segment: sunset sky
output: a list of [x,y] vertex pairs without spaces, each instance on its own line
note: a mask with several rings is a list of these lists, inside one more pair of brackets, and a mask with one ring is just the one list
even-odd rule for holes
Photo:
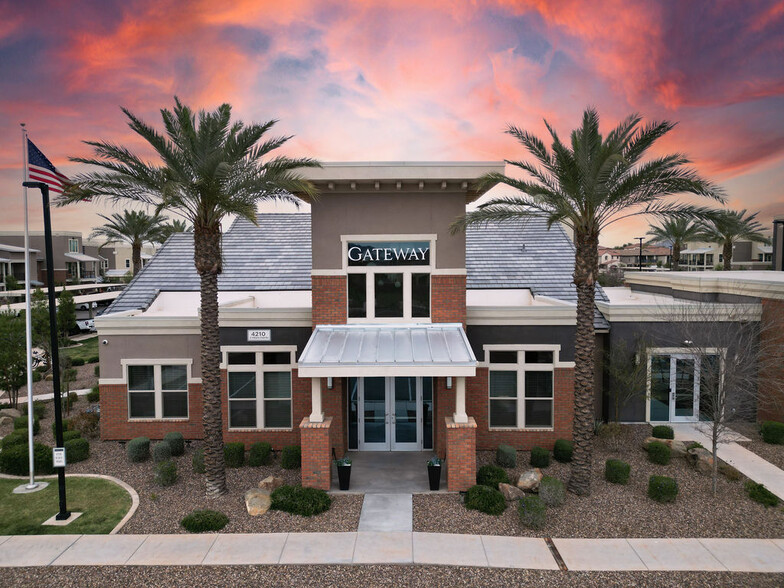
[[[764,224],[784,212],[784,0],[688,1],[612,0],[601,2],[526,0],[471,1],[266,1],[84,0],[19,2],[0,0],[0,231],[23,229],[21,122],[26,123],[32,141],[68,176],[80,171],[67,157],[90,154],[82,140],[104,139],[142,149],[125,124],[120,105],[160,127],[159,108],[172,106],[174,94],[195,108],[212,109],[224,101],[233,104],[235,117],[250,122],[278,118],[277,133],[294,135],[285,153],[331,161],[497,160],[522,158],[524,152],[503,130],[509,122],[544,136],[543,117],[564,135],[577,125],[586,105],[599,109],[605,131],[633,111],[651,119],[679,120],[679,126],[659,144],[659,152],[687,152],[699,172],[725,187],[731,207],[758,210]],[[93,203],[53,211],[54,229],[88,231],[101,222],[95,213],[110,210]],[[647,220],[619,224],[602,235],[602,244],[615,246],[644,233]],[[37,199],[30,229],[41,229],[40,205]]]

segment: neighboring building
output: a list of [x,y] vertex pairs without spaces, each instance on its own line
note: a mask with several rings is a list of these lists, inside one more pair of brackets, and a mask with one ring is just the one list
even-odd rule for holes
[[[85,254],[82,247],[82,235],[78,232],[57,231],[52,233],[53,261],[54,278],[56,283],[78,282],[96,282],[100,276],[100,258]],[[37,250],[38,281],[45,283],[47,266],[45,253],[44,232],[30,231],[29,236],[31,249]],[[24,234],[21,230],[0,232],[0,244],[9,245],[22,248],[24,244]]]
[[[25,261],[24,248],[11,245],[0,244],[0,290],[5,290],[5,280],[6,276],[11,275],[20,283],[24,283],[25,279]],[[29,254],[29,265],[31,269],[31,273],[37,278],[38,274],[38,259],[39,251],[35,249],[30,249]],[[38,282],[35,278],[33,281]]]
[[777,271],[784,271],[784,216],[780,216],[775,218],[773,222],[773,235],[771,251],[772,265],[773,269]]
[[[669,247],[659,246],[644,246],[642,253],[642,267],[663,267],[668,266],[671,260],[671,251]],[[633,268],[639,267],[640,261],[640,253],[639,246],[616,251],[621,264],[628,267]]]
[[[723,248],[721,244],[706,242],[688,242],[681,252],[680,263],[680,269],[687,271],[699,271],[712,270],[718,265],[723,264]],[[733,258],[732,263],[733,269],[754,270],[770,269],[772,265],[772,246],[761,243],[746,241],[738,241],[733,248]]]
[[[128,273],[133,271],[132,254],[132,247],[123,243],[107,244],[103,248],[103,255],[108,258],[107,275],[111,277],[120,277]],[[159,245],[143,245],[141,252],[142,267],[144,267],[152,258],[160,247]]]
[[599,246],[598,250],[599,266],[600,270],[614,270],[624,266],[620,259],[620,253],[618,249],[616,249]]
[[105,246],[97,242],[85,241],[82,247],[82,253],[99,260],[97,264],[98,271],[98,275],[102,277],[105,276],[106,272],[109,268],[109,261],[106,255]]

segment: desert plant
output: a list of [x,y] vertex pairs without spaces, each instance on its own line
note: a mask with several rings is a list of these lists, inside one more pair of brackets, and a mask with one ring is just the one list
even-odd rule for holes
[[168,442],[164,441],[160,441],[153,446],[152,451],[152,455],[154,463],[158,464],[163,462],[170,461],[172,456],[171,447]]
[[126,447],[126,451],[129,461],[136,463],[147,460],[150,456],[150,439],[146,437],[138,437],[129,441]]
[[301,465],[301,447],[297,445],[293,446],[287,446],[283,448],[281,455],[281,467],[285,469],[298,469]]
[[778,497],[762,485],[751,480],[749,480],[745,483],[744,488],[751,499],[767,507],[774,507],[778,505],[780,501]]
[[[35,417],[39,419],[45,418],[47,411],[47,407],[45,403],[40,401],[33,401],[33,412]],[[23,416],[28,414],[28,405],[25,403],[22,407],[21,411]]]
[[94,370],[94,375],[97,377],[101,376],[100,375],[100,365],[95,365]]
[[[29,455],[27,443],[18,443],[4,448],[0,454],[0,472],[11,475],[22,476],[28,475],[29,471]],[[52,449],[47,445],[35,442],[33,446],[35,470],[35,473],[39,475],[45,475],[54,473],[52,457]]]
[[676,480],[670,477],[653,475],[649,477],[648,496],[657,502],[664,503],[674,502],[678,493],[678,488]]
[[546,506],[539,496],[533,495],[526,495],[519,501],[518,510],[518,514],[521,522],[525,527],[533,529],[540,529],[544,527],[546,520]]
[[173,460],[161,461],[155,465],[155,476],[154,474],[155,483],[161,486],[165,487],[173,485],[177,479],[177,468],[176,464]]
[[742,478],[742,474],[738,470],[732,466],[723,462],[718,465],[718,471],[726,478],[731,481],[738,481]]
[[192,458],[192,463],[193,471],[201,474],[205,473],[204,453],[202,448],[199,448],[194,451]]
[[[62,428],[63,432],[67,431],[72,430],[71,425],[71,419],[67,419],[63,418],[62,421]],[[56,421],[53,421],[51,425],[52,435],[56,438]]]
[[672,427],[667,425],[657,425],[652,428],[652,437],[659,439],[674,439],[674,431]]
[[476,475],[476,481],[478,485],[488,486],[497,489],[500,483],[509,483],[508,475],[504,469],[498,466],[490,464],[487,464],[480,467]]
[[165,434],[163,440],[169,444],[171,451],[171,456],[180,456],[184,454],[185,448],[184,438],[181,432],[170,432]]
[[501,514],[506,508],[506,501],[502,493],[495,488],[485,485],[478,484],[468,489],[465,498],[465,508],[472,510],[477,510],[484,513],[496,516]]
[[270,464],[271,458],[271,445],[266,442],[258,442],[252,444],[250,448],[248,462],[250,466],[257,467]]
[[760,431],[763,441],[770,444],[784,444],[784,423],[773,421],[763,421],[760,426]]
[[609,482],[617,484],[627,484],[630,476],[630,465],[627,463],[620,460],[612,459],[608,459],[605,463],[605,479]]
[[70,430],[72,431],[64,431],[63,435],[63,439],[64,443],[71,440],[76,439],[82,438],[81,432],[74,430]]
[[564,503],[565,497],[565,488],[563,483],[558,479],[548,476],[543,476],[540,482],[538,492],[539,498],[548,506],[560,506]]
[[532,467],[545,467],[549,466],[550,457],[549,451],[543,448],[539,447],[533,447],[531,451],[530,459],[530,463]]
[[331,499],[325,491],[319,489],[306,487],[284,485],[274,490],[271,495],[271,509],[278,510],[302,516],[312,516],[317,515],[329,509],[331,504]]
[[496,463],[500,466],[506,468],[512,468],[516,467],[516,462],[517,454],[515,448],[504,444],[498,446],[496,453]]
[[[23,429],[27,429],[28,425],[28,416],[21,416],[14,419],[14,430]],[[33,434],[36,435],[40,432],[40,424],[38,416],[34,416],[33,421]]]
[[94,364],[99,362],[99,357],[98,355],[94,355],[87,358],[86,362],[89,364]]
[[91,390],[86,396],[87,401],[91,403],[99,402],[100,396],[99,386],[94,386]]
[[71,359],[71,365],[75,367],[85,365],[85,361],[83,358],[79,357],[75,357]]
[[666,465],[670,462],[671,456],[671,448],[666,444],[656,441],[652,441],[647,446],[648,458],[651,463],[662,465]]
[[559,439],[555,441],[553,452],[553,456],[559,463],[568,463],[572,461],[573,447],[572,442],[564,439]]
[[98,438],[100,431],[100,414],[96,412],[82,412],[69,419],[68,430],[79,431],[84,438]]
[[27,445],[28,441],[28,429],[14,429],[11,433],[0,439],[0,449],[11,446],[11,445],[22,444]]
[[89,440],[79,437],[79,438],[71,439],[64,442],[64,445],[66,452],[67,463],[75,463],[86,460],[89,456],[90,452]]
[[220,512],[212,510],[197,510],[184,517],[181,521],[181,526],[192,533],[198,533],[212,531],[218,531],[225,527],[229,520],[227,516]]
[[237,468],[244,466],[245,454],[245,448],[244,443],[240,442],[234,442],[224,444],[224,456],[226,467]]

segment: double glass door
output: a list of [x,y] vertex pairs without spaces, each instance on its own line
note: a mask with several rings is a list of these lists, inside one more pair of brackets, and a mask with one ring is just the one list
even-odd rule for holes
[[365,378],[349,378],[349,448],[365,451],[416,451],[432,448],[432,378],[406,377],[367,377]]
[[651,360],[650,421],[696,421],[699,417],[700,388],[699,384],[700,358],[692,356],[679,354],[671,355],[652,355]]

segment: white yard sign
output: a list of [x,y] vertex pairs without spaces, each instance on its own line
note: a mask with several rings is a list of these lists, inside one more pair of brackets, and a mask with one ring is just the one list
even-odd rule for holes
[[66,467],[66,452],[64,447],[55,447],[52,449],[53,453],[53,467]]

